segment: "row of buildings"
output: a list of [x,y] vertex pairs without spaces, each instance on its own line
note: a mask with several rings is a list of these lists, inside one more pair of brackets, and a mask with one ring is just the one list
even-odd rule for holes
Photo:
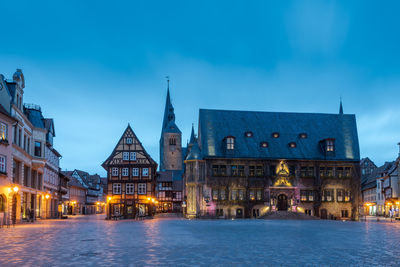
[[[360,162],[362,177],[361,189],[363,204],[363,215],[394,217],[400,217],[399,207],[400,209],[400,179],[399,175],[400,165],[400,150],[399,155],[394,161],[386,162],[381,166],[377,167],[371,159],[367,158],[362,159]],[[400,142],[399,144],[398,143],[400,149]]]
[[223,218],[257,218],[274,211],[299,212],[327,219],[358,219],[359,214],[360,178],[360,155],[355,115],[344,114],[341,102],[338,114],[267,112],[237,111],[200,109],[199,113],[198,136],[193,126],[190,140],[185,147],[182,143],[182,133],[175,122],[175,112],[171,102],[168,82],[168,87],[160,140],[160,167],[158,173],[156,163],[148,154],[129,125],[118,142],[112,153],[102,165],[107,172],[109,197],[107,217],[121,216],[128,218],[139,216],[150,215],[156,210],[160,212],[176,211],[181,212],[188,218],[210,217]]
[[[25,79],[21,70],[17,69],[10,80],[0,74],[0,225],[19,223],[25,221],[33,221],[38,218],[54,218],[59,216],[62,212],[66,213],[72,202],[79,203],[77,194],[82,194],[78,188],[83,186],[85,201],[79,199],[79,202],[91,205],[95,202],[89,199],[93,190],[99,190],[102,180],[98,177],[88,176],[88,180],[83,177],[81,183],[74,183],[74,179],[81,177],[81,173],[75,176],[76,171],[72,173],[60,171],[60,161],[61,155],[54,146],[55,130],[54,119],[44,117],[40,106],[33,104],[24,104]],[[96,202],[102,199],[102,195],[98,193]],[[103,179],[103,184],[107,183]]]

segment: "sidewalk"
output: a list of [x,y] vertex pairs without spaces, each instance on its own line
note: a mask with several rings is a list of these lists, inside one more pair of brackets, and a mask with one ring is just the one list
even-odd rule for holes
[[360,219],[360,221],[373,222],[385,222],[400,223],[400,220],[396,220],[395,218],[392,218],[380,216],[373,216],[367,215],[369,216],[362,216]]

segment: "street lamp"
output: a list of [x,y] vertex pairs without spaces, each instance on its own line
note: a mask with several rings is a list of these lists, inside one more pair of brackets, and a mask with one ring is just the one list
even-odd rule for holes
[[14,186],[13,189],[13,190],[16,194],[19,190],[19,187],[18,186]]

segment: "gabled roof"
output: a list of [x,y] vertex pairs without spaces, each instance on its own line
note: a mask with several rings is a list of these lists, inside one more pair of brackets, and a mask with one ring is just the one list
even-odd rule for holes
[[[283,159],[337,160],[359,161],[360,157],[356,121],[355,115],[341,114],[299,113],[270,112],[237,111],[200,109],[199,116],[199,132],[200,148],[204,157],[254,158]],[[321,141],[332,137],[335,141],[335,154],[327,155],[321,150]],[[227,155],[222,141],[229,136],[235,137],[235,148],[232,154]],[[253,137],[245,137],[246,131],[252,131]],[[279,138],[271,138],[274,132],[279,132]],[[296,142],[296,148],[288,147],[290,142]],[[261,147],[261,142],[268,142],[268,148]],[[306,133],[307,138],[301,138],[299,133]]]
[[44,121],[44,125],[45,129],[52,133],[55,138],[54,120],[51,118],[45,118]]
[[126,136],[128,132],[131,132],[133,136],[134,139],[136,139],[139,145],[142,149],[142,151],[145,157],[149,160],[150,164],[155,165],[157,168],[157,164],[147,152],[142,144],[131,127],[129,123],[128,125],[124,132],[121,136],[115,147],[109,157],[103,162],[101,166],[106,170],[107,170],[107,166],[113,158],[115,155],[118,147],[122,141],[124,137],[125,136]]

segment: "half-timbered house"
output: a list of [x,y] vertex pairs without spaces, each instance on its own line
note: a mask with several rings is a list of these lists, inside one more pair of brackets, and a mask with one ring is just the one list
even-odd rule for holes
[[146,151],[128,123],[128,126],[111,154],[101,166],[107,171],[108,183],[107,212],[107,218],[111,219],[115,217],[132,218],[146,216],[152,216],[154,212],[156,202],[155,195],[155,187],[157,164]]

